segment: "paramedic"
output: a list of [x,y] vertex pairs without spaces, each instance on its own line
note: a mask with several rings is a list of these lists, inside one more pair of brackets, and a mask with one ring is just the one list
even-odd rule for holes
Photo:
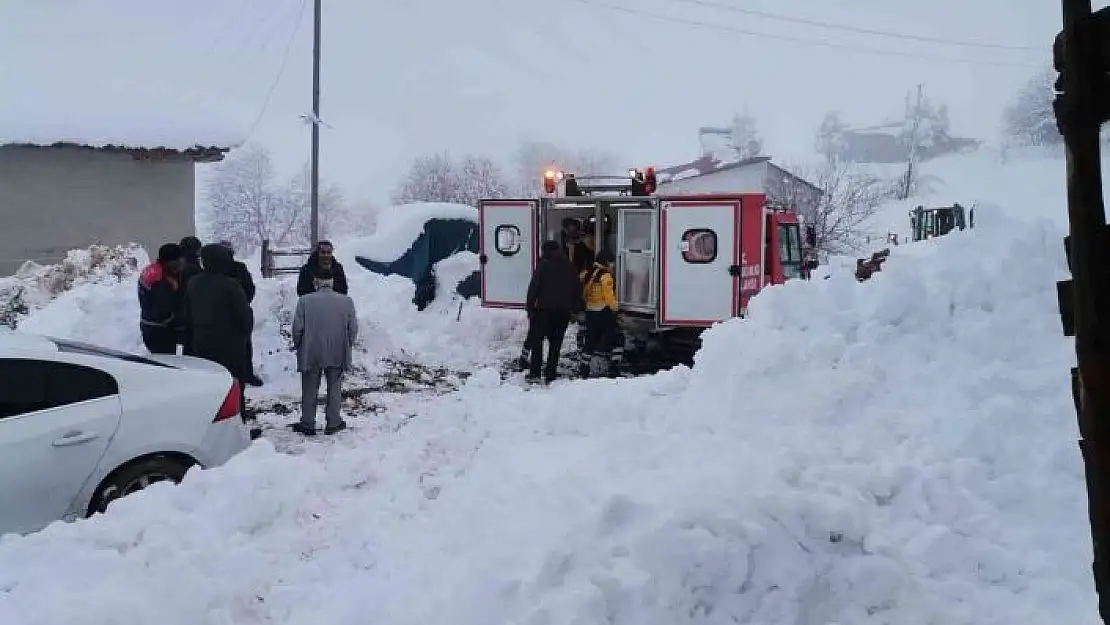
[[607,352],[616,344],[616,334],[619,330],[616,317],[618,306],[613,275],[614,255],[608,250],[601,250],[592,268],[582,274],[583,293],[586,312],[586,330],[587,334],[585,350],[590,353]]
[[593,263],[591,246],[584,241],[581,226],[578,220],[572,217],[567,217],[562,220],[562,250],[577,270],[580,273],[590,267]]
[[[562,252],[557,241],[547,241],[543,245],[541,258],[533,274],[527,290],[526,308],[534,326],[533,342],[530,354],[529,380],[534,381],[539,379],[542,371],[544,382],[549,383],[556,379],[561,348],[571,317],[582,309],[582,287],[578,276],[568,258]],[[543,349],[544,339],[548,344],[548,354],[545,363]]]

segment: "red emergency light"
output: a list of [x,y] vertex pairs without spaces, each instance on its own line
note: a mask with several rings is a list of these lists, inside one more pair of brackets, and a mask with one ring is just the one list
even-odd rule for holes
[[657,187],[655,170],[654,167],[646,167],[643,172],[644,182],[644,189],[646,194],[650,195],[654,193]]

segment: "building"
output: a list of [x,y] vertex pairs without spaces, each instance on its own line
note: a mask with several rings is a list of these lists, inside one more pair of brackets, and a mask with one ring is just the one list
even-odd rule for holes
[[0,143],[0,262],[0,276],[12,274],[27,260],[43,264],[60,261],[67,251],[95,244],[111,245],[139,242],[152,256],[161,244],[195,232],[195,163],[219,161],[232,145],[185,148],[96,146],[59,141],[46,144]]
[[705,155],[691,162],[657,171],[658,193],[663,194],[744,193],[765,193],[771,200],[789,204],[804,214],[810,214],[808,207],[816,206],[823,194],[820,188],[772,163],[770,157],[764,156],[732,161],[722,160],[712,155]]

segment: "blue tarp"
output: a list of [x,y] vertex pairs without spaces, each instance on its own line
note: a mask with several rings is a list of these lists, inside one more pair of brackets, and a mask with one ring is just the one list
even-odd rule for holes
[[[414,301],[421,310],[435,297],[435,283],[434,268],[435,264],[459,252],[468,251],[478,254],[479,250],[479,227],[476,220],[433,218],[425,222],[423,229],[412,245],[401,257],[391,261],[378,261],[356,255],[355,260],[366,269],[382,275],[404,275],[416,283],[417,291]],[[480,295],[480,272],[476,271],[457,285],[455,291],[465,298]]]

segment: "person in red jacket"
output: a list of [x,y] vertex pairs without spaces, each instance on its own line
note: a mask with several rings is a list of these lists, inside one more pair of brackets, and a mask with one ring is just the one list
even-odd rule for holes
[[184,326],[183,293],[180,277],[185,263],[183,251],[180,245],[168,242],[159,249],[158,258],[141,272],[138,281],[138,297],[140,308],[140,330],[144,344],[152,354],[176,354]]

